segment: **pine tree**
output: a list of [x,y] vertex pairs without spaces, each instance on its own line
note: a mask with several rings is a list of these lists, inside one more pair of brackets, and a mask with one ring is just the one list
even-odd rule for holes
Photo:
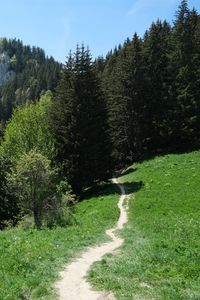
[[171,50],[171,29],[169,25],[166,21],[162,23],[159,19],[157,22],[152,24],[148,33],[145,37],[144,42],[143,50],[145,62],[146,75],[147,79],[146,84],[146,94],[145,98],[146,104],[145,108],[146,122],[146,135],[144,143],[146,146],[148,152],[156,152],[168,146],[168,141],[171,129],[170,126],[170,108],[172,103],[170,95],[171,78],[170,69],[169,54]]
[[127,79],[127,75],[125,71],[125,67],[127,70],[128,57],[127,59],[128,52],[127,48],[126,48],[119,52],[115,48],[113,55],[108,58],[107,66],[106,66],[103,78],[104,88],[106,95],[107,100],[108,114],[110,134],[113,149],[112,154],[113,160],[116,168],[123,167],[124,163],[130,162],[131,158],[131,149],[129,137],[129,125],[128,123],[129,115],[127,111],[128,107],[128,102],[130,97],[127,89],[127,85],[124,85]]
[[147,122],[147,112],[145,109],[146,89],[147,85],[142,48],[142,40],[135,34],[131,42],[128,38],[123,47],[115,56],[115,60],[111,57],[108,62],[108,65],[104,68],[111,71],[108,74],[104,73],[104,80],[108,84],[104,84],[108,97],[109,118],[110,132],[113,148],[113,155],[116,166],[123,166],[142,156],[144,151],[143,146],[147,129],[149,125]]
[[109,141],[107,136],[106,109],[104,96],[101,90],[100,83],[92,63],[89,50],[78,46],[74,55],[70,54],[61,80],[57,89],[52,112],[52,116],[53,130],[56,142],[58,154],[57,159],[62,165],[64,174],[67,178],[73,189],[78,194],[82,193],[83,189],[93,184],[96,180],[105,179],[109,169]]
[[172,61],[173,63],[175,77],[174,81],[175,83],[173,87],[175,105],[176,103],[174,116],[175,124],[175,137],[179,145],[179,148],[191,147],[193,145],[199,145],[199,116],[198,112],[199,108],[199,97],[197,94],[199,90],[199,57],[200,59],[199,50],[199,43],[198,32],[199,16],[195,10],[191,11],[188,8],[187,1],[182,1],[177,13],[177,17],[174,24],[173,33],[174,48]]
[[136,33],[135,33],[132,41],[129,45],[129,74],[130,88],[129,86],[130,94],[130,99],[128,107],[128,111],[131,112],[130,117],[130,134],[129,138],[132,151],[132,160],[138,159],[142,157],[144,150],[144,140],[147,128],[145,127],[146,121],[146,109],[145,111],[146,103],[145,105],[146,99],[146,93],[147,77],[146,79],[144,60],[142,49],[143,45],[142,44],[142,40],[138,37]]

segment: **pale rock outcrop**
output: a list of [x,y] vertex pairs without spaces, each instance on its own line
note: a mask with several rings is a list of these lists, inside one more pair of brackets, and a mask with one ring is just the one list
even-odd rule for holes
[[16,74],[15,73],[15,72],[11,70],[9,71],[10,62],[10,58],[6,52],[2,52],[4,53],[0,53],[0,86],[4,85],[7,82],[14,79]]

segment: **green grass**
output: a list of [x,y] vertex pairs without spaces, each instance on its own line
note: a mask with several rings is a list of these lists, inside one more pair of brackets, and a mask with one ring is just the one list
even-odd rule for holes
[[58,273],[62,266],[79,254],[87,246],[107,240],[105,229],[113,226],[117,220],[119,212],[116,204],[119,196],[116,192],[116,188],[112,185],[102,189],[94,196],[83,201],[76,206],[75,217],[77,221],[77,225],[71,226],[67,228],[59,228],[51,230],[28,230],[24,231],[19,229],[0,232],[0,300],[37,299],[55,299],[55,295],[52,287],[57,278]]
[[200,151],[187,154],[179,155],[169,155],[162,157],[158,157],[154,159],[140,164],[136,164],[127,170],[125,175],[120,178],[125,184],[130,193],[134,192],[135,196],[131,196],[129,204],[129,220],[127,226],[122,232],[125,241],[121,249],[121,253],[116,255],[107,255],[100,263],[96,263],[90,272],[89,277],[94,286],[99,289],[112,290],[117,298],[121,300],[126,299],[160,299],[187,300],[191,299],[195,300],[200,299]]

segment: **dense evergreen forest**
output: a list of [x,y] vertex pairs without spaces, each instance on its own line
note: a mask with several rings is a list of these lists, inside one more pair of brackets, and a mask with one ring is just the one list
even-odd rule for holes
[[187,1],[182,1],[176,16],[173,26],[159,20],[153,23],[142,39],[135,34],[132,40],[127,39],[125,43],[109,53],[105,59],[97,59],[97,67],[102,80],[106,96],[108,107],[110,134],[113,147],[113,155],[115,163],[124,165],[124,161],[132,161],[154,153],[158,153],[195,148],[199,148],[200,144],[200,114],[200,42],[200,17],[195,9],[189,11]]
[[114,170],[123,168],[130,163],[157,154],[178,151],[185,151],[200,147],[200,16],[195,9],[189,10],[187,1],[183,0],[179,7],[172,27],[168,22],[158,20],[151,25],[142,39],[135,33],[132,39],[127,39],[124,44],[109,52],[105,58],[99,57],[93,62],[88,48],[77,46],[76,53],[70,53],[64,66],[57,63],[51,58],[46,58],[42,49],[26,46],[15,40],[8,41],[4,38],[1,42],[1,53],[9,56],[8,74],[0,89],[0,115],[3,123],[9,119],[3,134],[0,151],[0,226],[5,226],[8,221],[15,225],[23,216],[33,214],[36,227],[46,225],[65,224],[64,219],[70,216],[70,210],[75,199],[91,186],[110,177]]
[[61,68],[61,64],[57,63],[52,57],[46,57],[44,51],[37,47],[24,46],[20,40],[13,39],[8,40],[5,38],[0,39],[0,121],[3,125],[11,117],[13,109],[18,106],[25,104],[28,101],[36,101],[46,90],[50,90],[54,91],[57,85]]

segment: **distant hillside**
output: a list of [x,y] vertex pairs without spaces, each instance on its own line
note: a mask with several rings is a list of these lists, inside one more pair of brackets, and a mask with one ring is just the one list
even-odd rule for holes
[[43,50],[37,47],[26,46],[19,40],[13,39],[7,40],[5,37],[0,40],[0,121],[3,123],[10,118],[13,108],[23,104],[27,101],[33,101],[39,97],[43,93],[47,90],[54,90],[57,84],[61,68],[61,64],[55,61],[52,57],[48,58]]

